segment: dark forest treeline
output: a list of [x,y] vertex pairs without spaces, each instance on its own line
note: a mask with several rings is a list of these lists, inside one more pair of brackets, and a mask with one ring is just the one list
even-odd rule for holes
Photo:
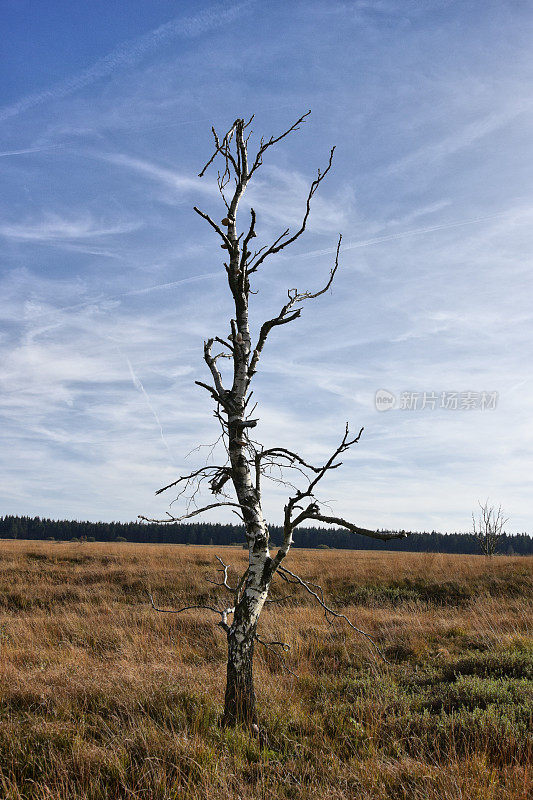
[[[36,517],[0,516],[0,538],[68,541],[73,539],[104,542],[124,540],[137,543],[169,543],[215,545],[243,544],[244,539],[243,526],[230,524],[197,522],[163,525],[135,522],[101,522],[53,520]],[[408,538],[383,542],[351,534],[343,530],[323,528],[300,528],[295,531],[295,546],[305,548],[327,547],[342,549],[354,549],[475,554],[479,552],[478,545],[471,535],[462,533],[445,534],[434,532],[412,533]],[[533,537],[527,534],[504,535],[498,548],[501,554],[533,555]],[[272,525],[270,529],[273,544],[281,543],[281,528]]]

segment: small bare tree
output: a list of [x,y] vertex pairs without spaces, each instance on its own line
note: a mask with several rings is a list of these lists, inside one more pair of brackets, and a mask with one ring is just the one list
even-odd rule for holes
[[493,506],[489,505],[488,499],[484,504],[479,503],[480,511],[477,521],[474,514],[472,514],[473,528],[473,534],[482,553],[486,556],[493,556],[497,551],[499,543],[502,538],[505,534],[504,527],[509,519],[505,517],[501,505],[497,509]]
[[[303,304],[324,294],[331,286],[338,268],[341,239],[339,234],[334,263],[322,288],[314,291],[289,289],[287,299],[278,314],[262,323],[253,342],[249,319],[250,281],[267,260],[293,243],[304,233],[310,214],[312,198],[331,168],[334,148],[330,152],[327,165],[310,184],[301,223],[293,233],[288,227],[272,242],[255,250],[252,243],[256,236],[256,213],[252,207],[245,230],[239,230],[237,217],[239,204],[248,185],[260,168],[268,150],[297,129],[310,111],[279,135],[261,139],[254,157],[248,153],[251,120],[237,119],[221,138],[213,127],[214,151],[199,175],[203,176],[210,165],[219,158],[218,186],[226,213],[220,224],[199,208],[193,208],[209,225],[219,238],[221,248],[228,254],[224,266],[234,306],[234,317],[229,320],[230,336],[214,336],[204,342],[203,356],[211,376],[211,383],[196,381],[213,399],[226,457],[223,464],[204,466],[174,481],[156,493],[177,487],[180,496],[194,499],[205,483],[216,499],[202,507],[188,505],[183,515],[148,521],[169,523],[178,522],[214,508],[230,507],[244,522],[249,564],[234,586],[228,580],[228,566],[218,559],[222,578],[216,583],[231,593],[232,599],[228,606],[190,606],[170,612],[179,613],[190,608],[204,608],[218,615],[218,624],[226,633],[228,646],[227,677],[223,723],[229,725],[240,723],[257,726],[257,717],[252,668],[255,642],[284,650],[289,646],[279,642],[267,642],[258,635],[258,621],[275,574],[286,582],[297,584],[314,596],[328,617],[342,617],[356,630],[346,617],[326,605],[321,589],[308,583],[282,564],[292,546],[294,530],[304,522],[317,522],[339,526],[355,534],[382,540],[401,538],[405,533],[380,533],[357,526],[342,518],[325,514],[316,496],[317,487],[323,478],[341,465],[340,457],[360,440],[363,429],[351,436],[347,425],[339,443],[324,464],[313,465],[297,453],[282,446],[264,447],[251,437],[258,422],[254,407],[250,409],[251,385],[268,338],[274,328],[294,322],[302,313]],[[271,554],[269,535],[262,508],[262,481],[279,475],[292,492],[285,504],[283,518],[283,542],[275,554]],[[231,374],[226,378],[221,365],[225,358],[231,363]],[[290,473],[298,477],[301,486],[296,487],[286,479]],[[225,493],[230,486],[233,494]]]

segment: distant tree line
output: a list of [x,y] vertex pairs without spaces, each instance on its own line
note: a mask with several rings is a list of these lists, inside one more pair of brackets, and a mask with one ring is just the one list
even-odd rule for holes
[[[16,516],[0,516],[0,538],[68,541],[72,540],[105,542],[114,541],[126,541],[136,543],[169,543],[211,545],[241,545],[244,541],[243,526],[226,523],[197,522],[163,525],[135,522],[97,522],[47,519],[38,517]],[[298,528],[295,532],[295,546],[303,548],[322,548],[407,551],[412,552],[431,552],[469,554],[479,554],[479,548],[473,534],[461,533],[415,532],[405,539],[392,540],[387,542],[363,538],[342,530],[318,527],[314,528]],[[533,555],[533,537],[528,534],[503,535],[499,543],[499,552],[503,554]],[[281,527],[270,526],[271,538],[274,545],[279,545],[283,539]]]

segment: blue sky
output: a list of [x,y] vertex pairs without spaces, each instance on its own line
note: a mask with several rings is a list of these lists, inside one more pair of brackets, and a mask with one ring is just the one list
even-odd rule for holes
[[[303,128],[272,151],[242,207],[256,207],[262,242],[298,222],[309,183],[335,143],[335,165],[316,196],[307,236],[265,265],[255,284],[253,325],[280,309],[288,288],[317,289],[330,269],[338,231],[344,236],[338,279],[330,292],[307,306],[300,320],[273,333],[254,389],[262,422],[258,433],[266,445],[287,446],[320,461],[335,447],[346,421],[366,429],[360,442],[321,492],[333,511],[365,527],[466,530],[478,499],[502,503],[510,519],[509,530],[531,530],[532,366],[533,325],[531,304],[533,61],[531,54],[533,11],[529,2],[307,2],[106,2],[3,0],[0,101],[1,393],[1,513],[109,520],[164,515],[168,505],[153,491],[205,460],[210,448],[187,452],[218,437],[209,400],[193,382],[207,376],[201,356],[204,337],[228,334],[229,301],[217,239],[191,209],[194,204],[221,216],[213,171],[200,181],[196,175],[211,153],[210,125],[224,131],[236,117],[255,115],[256,135],[279,133],[309,108],[313,113]],[[443,392],[464,404],[465,393],[498,392],[496,408],[439,408]],[[264,499],[267,518],[279,523],[285,494],[274,483]],[[382,388],[395,394],[395,408],[378,412],[374,393]],[[417,409],[401,408],[405,392],[418,394]],[[436,394],[435,408],[422,407],[423,392]]]

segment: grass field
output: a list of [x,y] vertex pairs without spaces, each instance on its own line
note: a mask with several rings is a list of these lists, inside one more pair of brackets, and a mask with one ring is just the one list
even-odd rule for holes
[[[221,591],[204,580],[215,577],[215,552],[238,567],[247,555],[239,548],[19,542],[2,541],[0,551],[0,798],[7,799],[200,798],[381,798],[419,800],[525,800],[531,796],[533,685],[533,559],[335,551],[291,551],[286,566],[323,586],[328,599],[375,638],[391,663],[380,661],[367,641],[340,622],[331,628],[311,597],[298,591],[281,605],[268,606],[261,618],[262,635],[292,643],[286,663],[299,677],[291,676],[273,654],[257,646],[256,685],[268,742],[263,748],[243,731],[223,730],[218,725],[225,679],[225,637],[207,611],[160,615],[149,606],[148,591],[165,607],[216,600]],[[274,595],[285,596],[288,587],[275,583]]]

